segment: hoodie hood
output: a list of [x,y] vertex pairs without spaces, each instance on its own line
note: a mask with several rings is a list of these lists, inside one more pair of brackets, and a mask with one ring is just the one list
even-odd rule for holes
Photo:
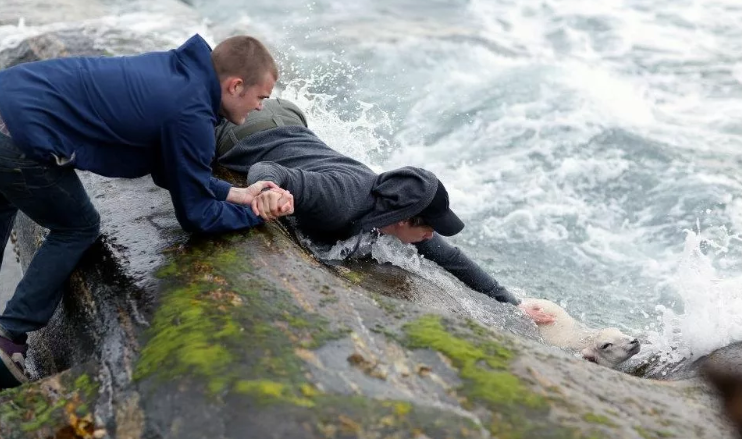
[[432,201],[438,186],[438,180],[434,174],[424,169],[413,167],[404,167],[398,169],[382,173],[375,180],[371,193],[374,198],[374,209],[363,217],[357,224],[354,232],[357,233],[383,227],[415,216],[422,212]]

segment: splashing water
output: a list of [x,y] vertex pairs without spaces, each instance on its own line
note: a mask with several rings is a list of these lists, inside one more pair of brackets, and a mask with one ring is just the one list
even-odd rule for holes
[[717,349],[742,340],[742,277],[720,278],[715,267],[729,250],[729,246],[740,241],[739,237],[728,235],[723,227],[700,233],[686,231],[685,245],[674,281],[683,309],[682,313],[658,304],[658,325],[652,324],[647,335],[651,348],[640,354],[644,358],[658,354],[661,364],[676,364],[686,359],[691,361],[708,354]]
[[[343,69],[331,73],[313,72],[307,77],[290,80],[280,93],[279,97],[289,100],[297,104],[306,114],[310,128],[332,148],[362,162],[377,172],[381,172],[381,167],[375,164],[380,162],[392,152],[392,145],[386,136],[391,128],[390,116],[375,105],[358,100],[354,101],[355,111],[343,111],[337,106],[338,95],[320,92],[316,90],[324,88],[336,81],[336,76],[344,74],[352,78],[352,74]],[[344,96],[343,101],[348,102],[348,98]]]

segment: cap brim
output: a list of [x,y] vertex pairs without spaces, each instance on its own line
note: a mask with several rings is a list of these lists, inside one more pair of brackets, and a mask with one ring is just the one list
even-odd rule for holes
[[443,215],[435,217],[427,217],[423,218],[427,224],[433,228],[437,233],[443,236],[453,236],[462,231],[465,225],[454,212],[449,209]]

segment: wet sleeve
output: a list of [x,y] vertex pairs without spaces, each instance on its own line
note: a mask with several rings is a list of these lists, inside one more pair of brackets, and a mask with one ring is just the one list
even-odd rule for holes
[[191,232],[216,233],[248,228],[264,223],[261,219],[255,216],[250,208],[237,205],[224,201],[231,186],[227,183],[212,177],[210,164],[215,150],[215,142],[212,121],[213,117],[205,106],[196,99],[184,103],[186,108],[174,119],[163,127],[161,136],[162,158],[161,169],[152,174],[155,183],[169,190],[177,218],[184,230]]
[[466,256],[460,249],[447,243],[440,235],[435,234],[432,239],[415,244],[420,254],[442,267],[473,290],[487,295],[499,301],[518,305],[520,301],[516,297],[489,275],[473,261]]

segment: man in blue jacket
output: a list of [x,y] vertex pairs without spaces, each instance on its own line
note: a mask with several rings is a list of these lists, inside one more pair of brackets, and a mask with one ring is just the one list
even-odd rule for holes
[[178,221],[185,231],[208,233],[223,232],[252,227],[263,222],[249,206],[256,199],[274,200],[269,205],[276,206],[275,217],[292,212],[294,199],[279,190],[261,191],[274,184],[261,181],[247,188],[236,188],[211,176],[210,164],[215,152],[214,127],[221,117],[240,125],[251,110],[261,110],[262,100],[269,97],[279,74],[272,56],[258,40],[245,36],[232,37],[212,48],[197,34],[175,50],[124,57],[85,57],[58,59],[22,64],[0,72],[0,243],[5,247],[18,209],[50,232],[36,253],[0,319],[0,389],[17,386],[25,381],[26,333],[45,327],[61,299],[63,285],[86,249],[99,237],[99,218],[74,169],[90,171],[108,177],[134,178],[150,174],[155,184],[169,190]]

